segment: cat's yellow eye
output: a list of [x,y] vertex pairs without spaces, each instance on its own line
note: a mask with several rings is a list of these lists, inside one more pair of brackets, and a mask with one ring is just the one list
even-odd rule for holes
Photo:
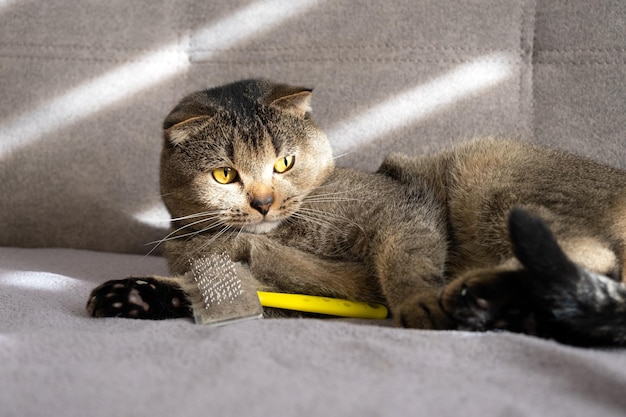
[[232,168],[228,167],[223,167],[212,170],[213,177],[218,183],[223,184],[228,184],[234,182],[238,178],[238,174],[236,170]]
[[282,157],[277,160],[274,165],[274,171],[278,173],[283,173],[287,171],[292,168],[295,162],[295,156],[291,155],[289,156]]

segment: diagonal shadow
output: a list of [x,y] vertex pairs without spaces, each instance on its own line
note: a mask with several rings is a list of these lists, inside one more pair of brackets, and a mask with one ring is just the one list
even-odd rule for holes
[[470,98],[496,86],[515,74],[510,62],[510,57],[502,53],[479,57],[470,62],[461,65],[448,72],[438,76],[430,82],[420,84],[372,106],[354,117],[335,124],[326,131],[333,142],[335,153],[342,154],[366,145],[407,125],[415,123],[434,114],[445,110],[455,103]]
[[[161,83],[186,71],[189,66],[188,51],[182,51],[177,41],[163,46],[155,52],[147,53],[95,79],[73,88],[41,105],[35,109],[14,117],[2,124],[3,148],[0,158],[5,158],[18,149],[41,139],[51,132],[59,130],[70,124],[76,123],[91,115]],[[209,47],[219,50],[228,48],[269,31],[284,21],[298,15],[319,4],[321,0],[307,0],[296,2],[287,2],[283,0],[256,1],[236,11],[232,15],[196,31],[194,36]]]

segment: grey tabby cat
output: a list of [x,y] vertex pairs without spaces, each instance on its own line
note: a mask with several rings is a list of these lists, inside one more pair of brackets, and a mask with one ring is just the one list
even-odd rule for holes
[[184,276],[191,259],[213,252],[227,252],[233,260],[248,262],[258,290],[314,294],[387,304],[397,325],[410,328],[487,330],[503,328],[577,344],[626,343],[626,291],[623,265],[626,252],[626,173],[570,154],[508,140],[477,140],[429,157],[414,158],[398,155],[389,157],[375,174],[335,167],[328,139],[310,118],[311,90],[256,80],[247,80],[192,94],[181,101],[165,119],[161,169],[162,197],[172,216],[171,232],[164,241],[172,277],[144,277],[110,281],[93,290],[87,306],[90,315],[158,319],[191,316],[191,306],[201,302],[194,282]]

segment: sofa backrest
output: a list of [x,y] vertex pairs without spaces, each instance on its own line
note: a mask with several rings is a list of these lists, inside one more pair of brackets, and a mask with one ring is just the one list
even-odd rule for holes
[[261,77],[314,88],[313,115],[320,125],[326,129],[340,164],[374,171],[386,153],[397,151],[415,154],[430,152],[476,136],[508,136],[555,145],[626,168],[623,133],[626,68],[626,3],[621,0],[559,2],[523,0],[426,1],[392,0],[381,2],[344,0],[190,1],[161,0],[128,2],[120,0],[82,2],[80,9],[70,0],[44,2],[6,2],[0,5],[0,57],[2,82],[0,148],[0,246],[57,246],[144,254],[153,247],[146,244],[165,236],[168,216],[159,199],[158,177],[162,120],[179,99],[193,91],[244,78]]

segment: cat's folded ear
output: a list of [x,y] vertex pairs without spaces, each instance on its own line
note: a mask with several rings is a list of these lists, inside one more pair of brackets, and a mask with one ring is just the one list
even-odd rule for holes
[[171,112],[166,118],[163,125],[164,133],[166,138],[172,145],[176,146],[196,135],[203,129],[214,116],[215,111],[205,106],[200,106],[193,101],[187,102],[184,101]]
[[180,122],[164,130],[165,137],[171,144],[175,146],[179,145],[193,137],[197,136],[207,125],[213,117],[204,115],[202,116],[193,116],[186,120]]
[[270,106],[292,114],[300,118],[305,118],[311,111],[310,103],[312,95],[312,89],[281,84],[273,86],[272,90],[265,99],[265,104]]

